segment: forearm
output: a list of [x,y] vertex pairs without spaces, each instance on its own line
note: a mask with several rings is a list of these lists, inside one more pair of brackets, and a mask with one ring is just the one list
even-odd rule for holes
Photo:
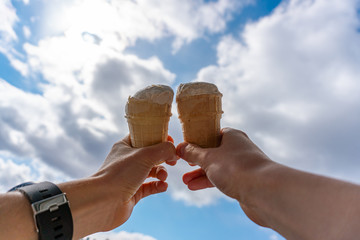
[[23,194],[19,192],[10,192],[12,193],[0,194],[0,235],[6,239],[23,240],[21,239],[36,240],[37,236],[32,210],[29,202]]
[[66,193],[69,202],[72,215],[74,228],[73,239],[78,239],[99,231],[103,231],[107,223],[107,217],[113,210],[113,203],[106,193],[106,184],[102,183],[102,178],[87,178],[64,183],[58,185],[61,190]]
[[[69,201],[71,211],[73,219],[74,229],[73,239],[78,239],[95,232],[101,231],[105,228],[107,217],[106,213],[112,213],[109,208],[113,207],[110,199],[107,199],[105,193],[100,192],[105,188],[101,186],[101,178],[87,178],[84,179],[58,184],[59,188],[66,194]],[[6,239],[21,240],[25,239],[34,240],[38,239],[33,213],[31,206],[27,198],[21,193],[17,191],[0,195],[0,236],[4,236]]]
[[353,239],[357,237],[357,233],[360,226],[360,187],[356,185],[349,183],[292,169],[276,163],[272,163],[260,170],[258,178],[261,181],[255,181],[254,191],[250,191],[249,202],[253,203],[251,206],[265,223],[288,239]]

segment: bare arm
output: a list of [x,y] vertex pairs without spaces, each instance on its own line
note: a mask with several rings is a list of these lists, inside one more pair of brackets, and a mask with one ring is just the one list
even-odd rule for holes
[[[142,199],[150,195],[166,191],[168,185],[165,181],[167,177],[166,169],[162,166],[157,164],[165,161],[167,162],[176,161],[175,148],[172,143],[168,142],[140,149],[130,148],[129,139],[126,138],[115,144],[99,171],[92,176],[87,178],[59,184],[58,185],[61,190],[67,194],[73,219],[74,227],[74,234],[73,239],[77,239],[99,231],[108,231],[124,223],[130,216],[134,206]],[[37,240],[37,235],[33,215],[29,202],[20,192],[13,192],[0,195],[0,233],[1,239],[24,240],[22,239]],[[149,177],[153,177],[159,180],[143,183]]]
[[[102,218],[100,210],[105,214],[108,208],[114,204],[109,203],[110,199],[106,199],[106,195],[102,196],[98,193],[97,189],[103,189],[100,179],[88,178],[58,185],[64,193],[66,191],[72,213],[74,225],[74,239],[78,239],[89,234],[96,229],[101,230],[103,221],[97,221],[97,225],[94,226],[94,220]],[[17,191],[0,195],[0,235],[8,239],[22,239],[37,240],[38,238],[35,227],[35,223],[32,210],[29,202],[23,194]]]
[[272,228],[288,239],[357,239],[360,233],[360,186],[346,182],[300,171],[290,168],[272,161],[242,132],[234,129],[224,129],[221,147],[211,149],[203,149],[193,145],[185,143],[180,144],[177,148],[177,154],[190,163],[200,165],[200,169],[187,173],[183,177],[184,183],[188,185],[189,189],[194,190],[215,186],[225,194],[238,200],[241,206],[250,219],[260,225]]
[[257,203],[249,209],[256,211],[255,208],[260,208],[259,214],[267,225],[280,233],[288,239],[354,239],[358,238],[360,231],[360,187],[357,185],[334,179],[300,171],[276,164],[264,171],[262,178],[265,183],[260,185],[257,193],[253,193],[248,200]]

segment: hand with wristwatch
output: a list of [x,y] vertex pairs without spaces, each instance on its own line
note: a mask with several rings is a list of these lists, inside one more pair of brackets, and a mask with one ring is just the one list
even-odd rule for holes
[[[49,240],[61,240],[78,239],[99,231],[108,231],[124,223],[130,216],[133,208],[141,199],[151,195],[166,191],[167,187],[167,172],[164,166],[158,164],[165,162],[173,166],[178,159],[173,142],[166,142],[143,148],[132,148],[130,144],[130,138],[127,137],[115,144],[98,172],[89,177],[64,183],[56,184],[48,182],[33,183],[29,182],[24,183],[10,189],[8,193],[0,195],[0,240],[6,235],[6,239]],[[144,182],[148,177],[158,178],[158,181]],[[11,228],[6,228],[7,223],[14,223]]]

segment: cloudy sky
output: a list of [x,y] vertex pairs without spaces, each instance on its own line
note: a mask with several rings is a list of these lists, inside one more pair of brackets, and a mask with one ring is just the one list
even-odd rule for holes
[[[124,112],[125,100],[139,89],[152,84],[166,84],[176,89],[181,82],[204,81],[215,83],[223,94],[224,113],[221,125],[244,130],[273,160],[297,168],[360,183],[360,0],[182,0],[74,0],[0,0],[0,191],[4,191],[21,182],[48,180],[58,182],[88,176],[98,169],[113,143],[128,133]],[[181,175],[192,168],[180,161],[175,167],[167,166],[169,174],[169,192],[144,199],[135,209],[129,221],[112,232],[99,234],[89,239],[158,240],[207,239],[249,239],[272,240],[283,239],[277,233],[257,226],[247,219],[237,203],[225,197],[214,188],[192,193],[182,184]],[[169,131],[177,144],[182,141],[181,128],[174,105]]]

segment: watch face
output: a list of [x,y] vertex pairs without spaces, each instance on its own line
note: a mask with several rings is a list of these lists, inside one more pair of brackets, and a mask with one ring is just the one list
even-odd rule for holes
[[34,182],[26,182],[22,183],[14,187],[7,191],[10,192],[17,190],[19,188],[30,185],[34,184]]

